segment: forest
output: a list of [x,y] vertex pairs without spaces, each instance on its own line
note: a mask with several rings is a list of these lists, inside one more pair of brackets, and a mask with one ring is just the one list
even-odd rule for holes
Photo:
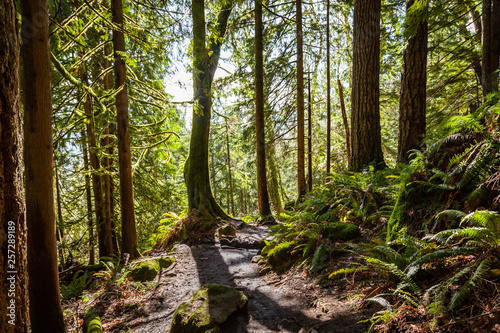
[[0,333],[125,332],[216,333],[453,332],[500,332],[500,0],[216,0],[1,0],[0,5],[0,275]]

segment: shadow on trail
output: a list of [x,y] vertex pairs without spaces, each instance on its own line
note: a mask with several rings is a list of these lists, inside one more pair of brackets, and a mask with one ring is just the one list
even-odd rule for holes
[[249,298],[248,313],[234,315],[222,329],[226,333],[250,333],[269,332],[275,330],[297,333],[303,327],[310,328],[314,327],[317,332],[343,332],[347,333],[365,331],[365,326],[361,324],[355,324],[357,320],[354,311],[339,313],[329,320],[323,320],[307,316],[301,309],[305,306],[303,300],[301,305],[300,299],[304,295],[299,293],[292,296],[285,296],[259,277],[259,269],[257,265],[250,262],[252,257],[257,254],[257,250],[230,249],[214,247],[191,248],[192,255],[196,263],[200,285],[214,283],[232,286],[241,291]]

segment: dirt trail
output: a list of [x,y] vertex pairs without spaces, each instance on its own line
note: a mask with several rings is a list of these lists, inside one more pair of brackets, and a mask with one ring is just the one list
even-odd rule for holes
[[[293,272],[280,276],[270,273],[264,276],[259,276],[260,266],[250,261],[259,251],[255,249],[232,248],[215,243],[192,247],[181,244],[175,246],[173,253],[177,261],[176,266],[162,275],[160,284],[147,302],[141,305],[141,315],[127,323],[128,328],[137,333],[163,333],[169,330],[174,311],[180,303],[189,299],[198,288],[205,284],[215,283],[233,286],[242,291],[249,299],[248,314],[233,318],[223,330],[228,333],[293,332],[307,333],[318,332],[332,333],[337,332],[366,332],[366,325],[356,323],[363,318],[354,301],[350,301],[337,290],[320,288],[308,277],[297,272]],[[237,237],[264,239],[267,235],[266,229],[260,227],[249,226],[237,231]]]

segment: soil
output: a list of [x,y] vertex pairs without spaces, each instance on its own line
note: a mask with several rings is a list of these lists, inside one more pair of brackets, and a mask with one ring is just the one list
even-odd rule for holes
[[[367,325],[358,321],[371,317],[367,310],[359,310],[360,299],[359,292],[342,290],[335,286],[322,287],[304,271],[297,268],[279,276],[272,272],[263,274],[263,267],[251,259],[259,254],[259,249],[236,248],[222,245],[218,241],[195,246],[181,244],[175,245],[171,254],[176,258],[176,265],[162,272],[156,281],[149,285],[149,289],[142,290],[132,283],[110,286],[105,294],[101,294],[98,304],[86,301],[103,314],[103,326],[107,332],[168,333],[175,309],[183,302],[189,299],[203,284],[216,283],[232,286],[241,291],[249,298],[248,310],[232,316],[222,331],[226,333],[259,333],[278,332],[282,333],[345,332],[367,332]],[[269,237],[267,228],[240,224],[236,236],[246,244]],[[67,316],[68,329],[72,332],[81,332],[83,305],[72,303],[65,306],[66,312],[75,314]],[[157,253],[154,255],[166,255],[166,253]]]

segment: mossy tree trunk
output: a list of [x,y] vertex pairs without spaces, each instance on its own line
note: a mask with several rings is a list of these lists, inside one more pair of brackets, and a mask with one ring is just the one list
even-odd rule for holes
[[[24,115],[24,141],[26,205],[26,216],[28,228],[28,266],[30,315],[32,333],[65,332],[65,328],[60,300],[59,281],[57,262],[56,223],[54,204],[53,166],[52,116],[51,85],[49,35],[49,27],[48,0],[35,1],[21,0],[23,28],[22,26],[23,45],[22,49],[23,77]],[[36,22],[36,29],[32,28]]]
[[189,211],[197,210],[201,214],[207,214],[225,219],[229,218],[216,201],[213,196],[210,183],[209,168],[209,156],[208,149],[212,101],[212,85],[213,79],[220,55],[222,40],[226,31],[228,19],[232,9],[232,1],[225,3],[218,15],[217,21],[207,47],[206,38],[205,5],[203,0],[192,0],[193,30],[193,86],[195,103],[193,110],[192,125],[189,154],[185,164],[184,173],[187,190]]
[[112,20],[114,24],[113,37],[115,85],[115,89],[119,89],[116,98],[117,125],[120,187],[120,192],[122,232],[122,254],[129,253],[131,260],[140,257],[137,235],[135,213],[131,158],[129,116],[128,107],[127,80],[125,58],[124,20],[122,0],[111,0]]
[[[23,159],[22,155],[23,147],[22,116],[20,100],[19,77],[19,59],[21,42],[19,37],[16,16],[15,0],[5,0],[0,3],[0,43],[1,47],[0,58],[0,200],[0,234],[2,238],[0,245],[0,279],[2,286],[0,290],[0,332],[11,333],[21,333],[28,332],[28,294],[27,263],[26,259],[27,235],[23,181]],[[14,308],[16,314],[11,316],[9,307]],[[11,285],[14,286],[15,296],[11,295]],[[7,273],[10,271],[17,271],[17,273]],[[13,300],[15,305],[10,305]]]
[[[401,88],[399,108],[399,127],[398,150],[397,162],[402,163],[408,163],[410,160],[409,156],[411,150],[421,149],[426,131],[426,100],[427,60],[428,25],[426,16],[427,8],[424,8],[418,11],[413,11],[414,17],[407,16],[406,22],[407,30],[411,35],[414,30],[414,35],[409,37],[408,43],[403,56],[403,65],[401,77]],[[406,0],[407,13],[409,13],[416,0]],[[416,26],[415,30],[412,28]]]
[[89,265],[95,265],[94,235],[94,231],[92,215],[92,199],[90,178],[89,171],[89,163],[87,147],[86,136],[83,130],[81,134],[82,138],[82,148],[84,164],[85,178],[85,187],[87,210],[87,223],[89,235]]

